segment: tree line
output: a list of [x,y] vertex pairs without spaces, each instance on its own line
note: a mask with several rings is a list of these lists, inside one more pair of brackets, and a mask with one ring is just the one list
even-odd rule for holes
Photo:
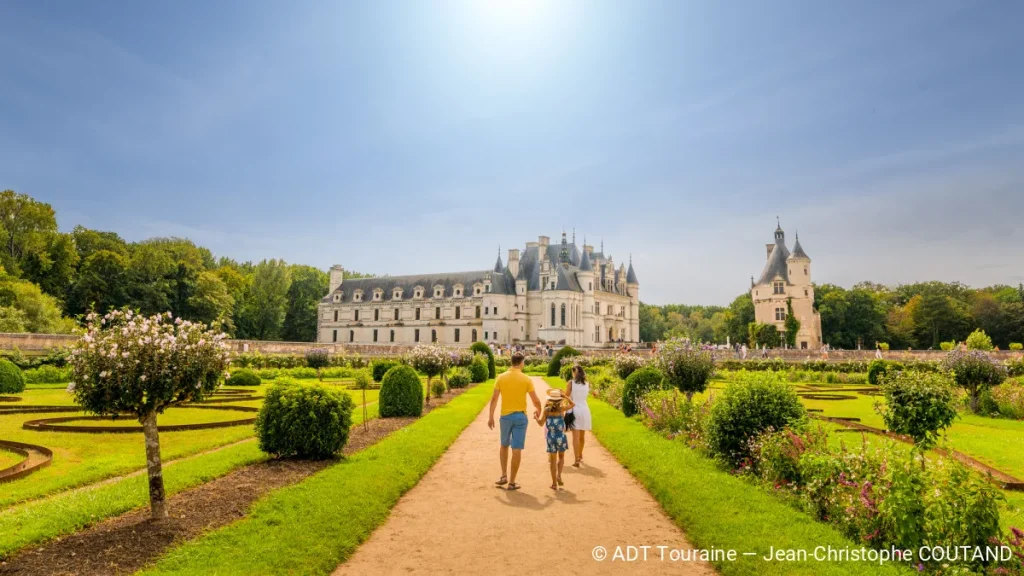
[[[317,304],[328,290],[328,274],[314,267],[288,263],[279,259],[266,259],[257,263],[236,261],[225,257],[216,258],[210,250],[183,238],[154,238],[138,242],[127,242],[116,233],[77,226],[68,234],[59,231],[53,206],[7,189],[0,198],[0,332],[71,332],[85,313],[128,307],[147,315],[170,311],[180,318],[207,323],[237,338],[267,340],[315,341]],[[367,276],[346,271],[346,278]]]
[[[962,342],[976,329],[981,329],[990,336],[994,345],[1006,350],[1011,343],[1024,343],[1024,285],[1013,286],[997,285],[975,289],[958,282],[947,283],[932,281],[892,286],[863,281],[848,289],[832,284],[815,285],[815,309],[820,313],[824,343],[838,349],[874,348],[877,343],[887,343],[891,348],[938,349],[942,342]],[[750,324],[754,322],[754,307],[750,293],[738,296],[729,306],[640,305],[640,336],[643,341],[654,341],[674,337],[684,337],[707,342],[750,342]]]

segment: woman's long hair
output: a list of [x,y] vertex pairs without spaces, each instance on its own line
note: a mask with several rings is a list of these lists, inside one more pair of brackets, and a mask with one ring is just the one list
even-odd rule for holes
[[[586,383],[586,378],[584,368],[578,364],[574,364],[571,375],[571,381],[575,383]],[[577,379],[577,372],[580,375]]]

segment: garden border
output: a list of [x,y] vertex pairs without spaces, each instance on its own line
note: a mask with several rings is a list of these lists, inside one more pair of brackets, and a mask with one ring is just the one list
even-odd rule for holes
[[[25,456],[25,460],[5,469],[0,469],[0,483],[10,482],[24,477],[51,464],[53,456],[53,451],[43,446],[4,440],[0,440],[0,448]],[[28,464],[32,457],[33,452],[38,453],[42,455],[42,459],[34,464],[30,465]]]
[[[87,420],[91,421],[112,419],[110,416],[78,416],[74,417],[64,417],[30,420],[23,423],[22,429],[37,431],[74,432],[83,433],[138,433],[143,431],[143,426],[66,426],[60,424],[64,422]],[[256,417],[237,420],[194,424],[158,425],[158,432],[169,432],[223,428],[255,423]],[[248,412],[258,412],[259,408],[239,406],[214,406],[190,405],[185,407],[196,409],[207,409],[228,410]],[[132,415],[122,415],[126,418],[132,418]]]
[[22,401],[22,398],[17,396],[4,396],[0,395],[0,402],[18,402]]

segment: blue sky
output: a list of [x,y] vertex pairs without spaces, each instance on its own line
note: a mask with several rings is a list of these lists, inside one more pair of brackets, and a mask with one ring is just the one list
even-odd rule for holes
[[54,204],[62,230],[79,225],[116,231],[132,241],[153,236],[186,236],[222,255],[243,259],[276,257],[326,268],[335,262],[360,271],[397,274],[487,268],[497,251],[573,228],[622,262],[633,256],[645,302],[727,303],[759,273],[778,215],[790,236],[798,229],[818,282],[958,280],[975,285],[1024,282],[1021,218],[1024,208],[1024,46],[1024,4],[1013,2],[754,2],[497,2],[219,1],[215,2],[6,2],[0,9],[0,184]]

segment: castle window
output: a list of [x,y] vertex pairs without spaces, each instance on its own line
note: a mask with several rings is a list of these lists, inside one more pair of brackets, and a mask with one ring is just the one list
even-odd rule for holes
[[374,321],[379,321],[379,314],[380,310],[378,309],[374,309]]
[[785,293],[785,283],[782,281],[773,281],[773,292],[777,295]]
[[805,297],[809,297],[809,292],[806,288],[804,291],[805,293]]
[[561,326],[565,327],[566,323],[566,307],[564,303],[563,303],[560,308],[560,312]]
[[476,306],[475,309],[475,318],[480,318],[481,316],[481,308],[480,306]]
[[373,331],[373,342],[377,342],[378,340],[378,331],[379,330],[375,329]]
[[351,330],[349,332],[349,342],[354,342],[354,332],[355,331]]
[[475,287],[474,290],[474,295],[479,296],[480,294],[480,289],[479,287]]
[[588,284],[588,290],[592,291],[593,289],[593,284],[594,283],[590,282]]
[[338,331],[335,329],[334,331],[333,329],[332,342],[337,342]]
[[419,329],[415,329],[414,332],[414,342],[419,342],[420,340],[420,331]]
[[435,319],[440,319],[441,317],[441,309],[440,307],[436,307],[435,310]]
[[375,289],[373,293],[373,300],[376,301],[381,301],[383,297],[383,290],[381,289]]
[[460,329],[456,328],[455,330],[454,328],[454,342],[459,342],[460,340]]
[[494,315],[498,315],[498,308],[496,307],[494,307],[493,311]]
[[395,308],[394,311],[394,320],[396,320],[396,321],[400,319],[400,310],[399,308]]
[[461,319],[461,306],[457,306],[455,309],[455,319]]
[[395,340],[395,332],[394,330],[390,330],[389,340],[390,342],[394,342]]
[[444,291],[443,287],[439,286],[435,286],[434,293],[434,297],[436,298],[440,298],[444,295]]
[[361,302],[362,300],[363,292],[360,290],[356,290],[353,294],[353,301],[356,302]]
[[420,308],[416,308],[415,311],[415,318],[416,320],[420,320],[421,318],[421,310]]
[[556,318],[556,307],[554,303],[552,303],[551,306],[551,316],[550,320],[551,320],[550,324],[553,328],[555,326]]
[[354,321],[359,321],[359,310],[357,309],[353,311],[353,317]]
[[334,321],[337,322],[338,320],[338,312],[336,309],[334,312]]
[[484,335],[484,339],[485,341],[487,340],[489,336],[489,332],[485,331]]
[[777,307],[775,310],[775,317],[776,321],[785,321],[786,317],[786,308],[781,307]]
[[476,329],[473,329],[471,334],[472,336],[472,341],[475,342],[477,341],[477,336],[478,334]]
[[436,343],[437,341],[437,334],[436,330],[431,330],[431,341],[432,343]]
[[400,300],[402,296],[403,292],[401,288],[397,288],[393,290],[393,297],[392,295],[393,300]]
[[808,275],[808,270],[806,266],[804,269],[804,272],[805,276]]
[[342,294],[340,293],[336,293],[333,298],[334,302],[340,302],[342,297]]

